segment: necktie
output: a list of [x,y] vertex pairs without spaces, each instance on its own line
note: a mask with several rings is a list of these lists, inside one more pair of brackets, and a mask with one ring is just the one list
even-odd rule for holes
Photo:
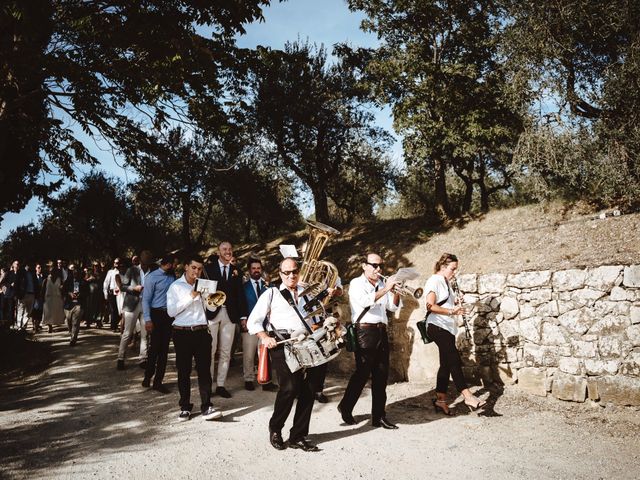
[[257,299],[260,295],[260,285],[259,281],[255,281],[256,295]]
[[226,281],[227,279],[226,268],[227,268],[225,264],[223,267],[223,270],[222,279]]

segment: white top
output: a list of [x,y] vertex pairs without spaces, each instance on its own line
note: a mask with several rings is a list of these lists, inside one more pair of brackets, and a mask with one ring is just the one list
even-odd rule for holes
[[103,284],[103,291],[105,299],[109,298],[108,297],[108,290],[115,290],[117,287],[116,279],[116,275],[119,274],[119,270],[117,268],[113,268],[108,271]]
[[386,310],[394,312],[400,308],[401,304],[397,305],[394,304],[394,294],[390,292],[375,301],[376,289],[377,284],[378,290],[384,288],[384,283],[380,278],[376,285],[372,285],[364,274],[352,280],[349,287],[349,299],[352,315],[352,322],[356,322],[361,313],[366,307],[372,306],[360,319],[360,323],[371,323],[369,324],[381,323],[388,324]]
[[194,289],[194,286],[187,283],[185,276],[183,276],[171,284],[167,292],[167,314],[175,319],[172,325],[186,327],[184,326],[207,325],[207,321],[201,295],[194,297],[190,296]]
[[[278,330],[286,330],[290,333],[305,328],[302,323],[301,319],[292,307],[282,295],[280,291],[286,289],[283,283],[280,288],[272,287],[263,292],[259,298],[247,321],[247,328],[249,333],[253,335],[266,330],[263,327],[263,323],[266,317],[269,316],[272,328]],[[305,315],[303,308],[306,302],[303,298],[299,296],[298,303],[298,310],[303,318]],[[297,289],[298,295],[305,289],[298,284]]]
[[[425,298],[430,292],[434,292],[436,296],[436,304],[447,298],[446,302],[440,306],[444,308],[453,309],[455,306],[455,294],[448,285],[444,277],[439,274],[435,274],[427,279],[424,288]],[[443,315],[430,312],[427,318],[428,322],[447,330],[455,336],[457,333],[457,325],[456,318],[451,315]]]

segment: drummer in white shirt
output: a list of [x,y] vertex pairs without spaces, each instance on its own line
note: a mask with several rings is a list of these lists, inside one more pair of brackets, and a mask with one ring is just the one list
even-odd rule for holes
[[192,360],[195,359],[201,403],[201,410],[204,420],[213,420],[221,417],[222,413],[214,408],[210,400],[212,382],[210,374],[211,354],[211,338],[205,313],[205,309],[201,294],[195,289],[196,281],[203,272],[203,259],[196,255],[192,255],[185,261],[185,272],[183,276],[171,284],[167,292],[167,314],[175,319],[172,326],[173,334],[173,339],[176,355],[176,366],[178,373],[178,387],[180,396],[179,405],[181,410],[179,416],[179,420],[189,420],[193,406],[190,400],[190,379]]

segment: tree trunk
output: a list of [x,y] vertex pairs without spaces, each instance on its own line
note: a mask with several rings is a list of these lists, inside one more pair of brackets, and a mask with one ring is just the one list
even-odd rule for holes
[[312,187],[312,192],[314,200],[315,212],[315,216],[316,220],[322,223],[330,224],[330,219],[328,205],[328,200],[327,196],[326,189],[321,186]]
[[182,244],[184,249],[187,250],[191,249],[192,244],[190,227],[191,205],[189,194],[183,194],[181,202],[182,203],[181,234]]
[[435,208],[438,216],[444,219],[451,217],[450,207],[447,194],[445,173],[446,173],[445,163],[440,159],[436,159],[434,168],[435,180]]

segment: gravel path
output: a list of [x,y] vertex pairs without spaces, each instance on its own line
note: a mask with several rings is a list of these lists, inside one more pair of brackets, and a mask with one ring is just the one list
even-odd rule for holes
[[[433,394],[432,386],[400,383],[388,387],[388,417],[399,424],[400,430],[373,429],[369,424],[370,392],[366,389],[354,412],[358,425],[343,426],[335,407],[346,385],[344,378],[329,377],[326,391],[331,403],[314,406],[310,437],[323,451],[309,454],[298,450],[275,451],[268,443],[267,425],[275,395],[260,389],[250,393],[242,389],[241,366],[232,367],[228,387],[233,393],[231,400],[214,397],[214,405],[225,413],[222,421],[206,422],[197,416],[184,423],[177,422],[177,390],[173,355],[169,362],[167,382],[173,393],[163,395],[140,387],[142,372],[132,360],[125,371],[115,371],[118,336],[106,331],[82,330],[78,344],[71,348],[64,333],[40,334],[40,340],[54,342],[54,362],[44,374],[0,386],[0,478],[182,479],[195,478],[249,479],[254,478],[347,479],[412,479],[464,477],[503,479],[634,479],[640,478],[640,412],[633,409],[571,404],[519,394],[514,388],[503,392],[478,390],[494,406],[481,415],[458,408],[456,417],[436,415],[429,404]],[[289,422],[282,433],[286,440]],[[197,396],[194,377],[193,396]]]

